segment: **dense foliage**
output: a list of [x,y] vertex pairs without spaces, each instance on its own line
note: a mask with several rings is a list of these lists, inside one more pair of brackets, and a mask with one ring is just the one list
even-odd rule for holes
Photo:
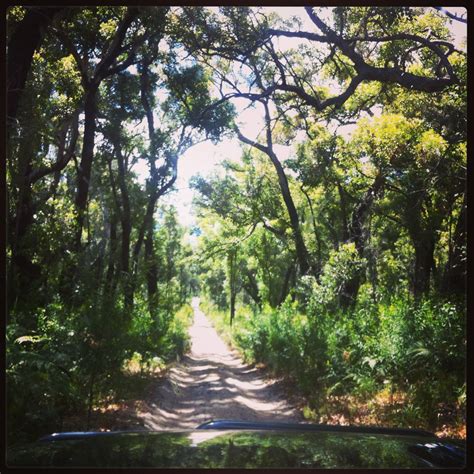
[[[191,249],[173,206],[161,206],[158,199],[171,190],[176,178],[178,156],[202,138],[218,139],[233,110],[227,103],[214,107],[211,115],[203,113],[210,103],[209,80],[196,62],[179,62],[175,34],[165,19],[169,12],[166,8],[145,9],[98,7],[81,9],[62,9],[31,57],[28,79],[15,117],[10,117],[8,178],[9,184],[9,317],[7,330],[8,426],[11,442],[60,429],[66,417],[79,414],[82,418],[79,429],[90,427],[93,406],[117,393],[121,375],[131,361],[139,360],[142,366],[161,366],[187,350],[189,318],[176,318],[176,313],[189,299],[196,286],[189,263]],[[15,7],[8,12],[13,32],[36,9]],[[146,179],[136,173],[137,166],[149,170]],[[16,38],[12,36],[9,49]]]
[[[187,350],[188,300],[200,287],[219,326],[227,315],[233,340],[250,360],[262,362],[297,385],[309,401],[309,410],[318,420],[327,411],[330,398],[352,396],[368,401],[384,392],[404,395],[404,407],[392,424],[439,428],[446,406],[463,412],[465,400],[466,118],[466,53],[453,44],[447,16],[433,8],[384,7],[306,8],[301,17],[282,19],[262,8],[126,7],[47,8],[15,6],[7,12],[8,65],[7,170],[8,194],[8,258],[7,384],[9,441],[15,442],[60,429],[68,416],[81,414],[81,429],[90,426],[93,407],[114,395],[130,362],[139,361],[142,367],[161,366]],[[237,137],[243,145],[240,161],[225,160],[219,173],[193,178],[198,219],[197,246],[193,248],[173,206],[161,203],[176,183],[179,156],[203,139],[217,143],[225,135]],[[248,105],[263,124],[256,138],[248,138],[238,115]]]
[[[241,163],[225,162],[220,173],[195,179],[196,205],[203,234],[200,240],[204,291],[215,306],[206,306],[224,334],[223,320],[233,326],[230,338],[251,361],[261,362],[293,382],[309,401],[308,412],[315,420],[327,420],[333,407],[328,401],[342,399],[347,406],[356,399],[359,405],[382,398],[394,405],[394,416],[384,421],[399,426],[420,426],[441,430],[447,412],[458,413],[461,424],[465,406],[465,198],[466,142],[465,55],[453,49],[448,61],[460,81],[437,93],[418,84],[405,88],[402,81],[364,82],[354,90],[350,87],[332,98],[336,85],[328,85],[329,78],[344,87],[360,78],[347,59],[358,64],[353,52],[345,50],[344,38],[358,37],[355,55],[375,66],[391,65],[427,77],[436,61],[425,51],[408,65],[407,42],[430,22],[441,43],[450,40],[445,18],[428,9],[378,9],[375,17],[365,8],[333,9],[333,28],[343,33],[333,41],[342,51],[308,48],[310,41],[325,41],[289,22],[269,29],[275,38],[290,37],[310,40],[286,50],[269,40],[251,59],[232,53],[249,73],[247,82],[238,75],[227,75],[228,94],[253,101],[265,116],[263,130],[255,142],[235,129],[244,146]],[[363,39],[392,34],[401,40],[391,43],[381,40],[378,46],[363,43]],[[330,20],[322,27],[323,14],[313,22],[329,37]],[[276,150],[294,141],[284,160]],[[251,90],[245,94],[243,83]],[[228,12],[226,21],[234,21]]]

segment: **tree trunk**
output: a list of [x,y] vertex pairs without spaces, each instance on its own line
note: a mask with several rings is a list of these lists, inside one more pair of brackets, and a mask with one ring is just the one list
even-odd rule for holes
[[347,203],[346,198],[345,191],[339,182],[337,182],[337,186],[340,199],[340,207],[342,222],[342,239],[344,242],[349,240],[350,238],[348,231],[349,231],[349,226],[347,214]]
[[426,192],[424,184],[421,180],[411,184],[418,190],[411,194],[412,202],[408,204],[406,211],[406,218],[408,231],[415,251],[415,257],[414,266],[411,284],[411,291],[416,300],[420,299],[424,295],[428,293],[430,286],[430,277],[434,262],[434,252],[436,240],[435,231],[428,223],[423,221],[423,203],[426,197]]
[[32,262],[29,250],[24,247],[24,238],[29,228],[33,222],[34,210],[34,206],[32,198],[32,188],[30,180],[28,178],[32,170],[31,158],[32,154],[31,145],[31,140],[27,140],[23,139],[21,143],[19,166],[17,177],[18,195],[15,210],[15,215],[11,220],[12,228],[9,235],[11,254],[8,283],[8,304],[11,309],[16,303],[18,296],[22,294],[28,294],[31,286],[34,280],[40,277],[41,269],[39,265]]
[[125,166],[122,154],[121,153],[120,148],[116,147],[116,153],[118,164],[118,172],[121,201],[121,225],[122,229],[121,262],[121,271],[128,274],[129,270],[130,239],[131,229],[131,222],[130,205],[127,186],[126,183],[125,170]]
[[[154,221],[153,217],[158,199],[173,185],[177,177],[177,164],[176,160],[168,164],[167,170],[162,175],[155,165],[156,155],[158,151],[156,147],[156,135],[154,125],[153,111],[148,97],[151,92],[150,88],[152,84],[150,81],[149,63],[144,59],[141,64],[140,89],[140,97],[146,115],[150,145],[148,153],[148,158],[151,176],[147,186],[149,193],[149,197],[143,221],[139,229],[137,238],[133,252],[133,273],[135,273],[138,266],[138,260],[142,245],[145,241],[145,253],[146,265],[150,264],[146,271],[148,292],[148,304],[151,315],[154,306],[153,299],[156,298],[157,291],[158,271],[154,257],[153,244],[153,233]],[[168,182],[163,183],[164,174],[171,168],[172,174]]]
[[[354,242],[357,251],[360,258],[364,257],[366,248],[367,238],[366,226],[368,217],[373,203],[375,199],[382,190],[385,179],[384,175],[379,171],[374,181],[366,192],[362,200],[356,206],[353,211],[350,224],[347,232],[348,242]],[[364,271],[360,269],[348,280],[342,286],[340,292],[340,302],[342,307],[346,308],[355,304],[358,292],[364,278]]]
[[230,326],[232,326],[235,315],[235,311],[236,293],[237,295],[236,286],[236,277],[237,279],[236,270],[237,270],[236,265],[236,250],[232,249],[228,255],[229,277],[230,302]]
[[467,242],[466,235],[466,209],[467,201],[466,192],[464,192],[462,207],[458,218],[451,242],[452,250],[444,272],[442,290],[446,294],[452,293],[462,295],[466,293],[466,246]]
[[157,302],[158,286],[158,271],[154,249],[153,240],[153,221],[148,228],[145,240],[145,263],[147,284],[148,302],[149,314],[153,317],[156,312],[155,310]]
[[[147,185],[149,196],[144,218],[138,231],[138,235],[133,249],[132,274],[135,275],[137,271],[139,257],[143,243],[148,246],[148,251],[152,250],[152,236],[154,220],[153,217],[157,202],[161,196],[165,194],[173,185],[177,178],[177,156],[168,156],[167,163],[165,168],[156,169],[155,162],[157,153],[153,114],[148,96],[150,86],[148,64],[144,61],[141,65],[142,69],[141,80],[141,101],[146,113],[150,146],[148,159],[150,164],[151,178]],[[155,266],[147,276],[148,290],[153,294],[157,294],[157,280],[158,270]],[[148,232],[149,237],[148,244],[144,240]],[[134,287],[131,291],[132,303],[133,303]],[[168,175],[169,181],[164,180]],[[167,174],[171,171],[171,176]]]
[[236,297],[236,293],[233,291],[232,290],[230,297],[230,326],[232,326],[234,318],[235,318],[235,309]]
[[105,285],[106,291],[110,291],[114,288],[115,272],[115,263],[117,244],[117,218],[114,212],[110,220],[109,242],[109,261],[106,273],[106,281]]
[[[24,158],[20,159],[17,177],[18,187],[18,197],[16,205],[16,216],[12,219],[13,227],[10,237],[10,245],[14,254],[33,221],[33,216],[37,208],[48,200],[48,198],[56,193],[60,177],[60,172],[69,162],[74,152],[78,136],[78,112],[75,112],[71,118],[64,123],[59,132],[58,154],[56,162],[53,166],[42,167],[34,169],[31,160],[33,153],[31,149],[31,141],[28,136],[23,137],[21,145],[26,146],[26,150],[21,149],[19,154]],[[44,177],[54,173],[54,178],[49,191],[44,194],[39,201],[33,202],[32,193],[32,185]],[[69,128],[71,131],[71,137],[68,145],[66,148],[66,138]]]
[[381,172],[379,172],[374,181],[367,191],[363,198],[355,208],[353,212],[348,232],[349,241],[354,242],[357,250],[360,257],[363,257],[367,238],[365,229],[367,218],[369,215],[374,200],[382,189],[385,179]]
[[21,21],[16,28],[12,35],[8,44],[7,73],[7,117],[8,131],[14,125],[17,115],[20,98],[23,92],[31,64],[34,52],[38,49],[42,41],[47,28],[57,14],[65,9],[57,7],[48,7],[44,8],[30,7]]
[[428,293],[430,288],[430,278],[433,265],[435,243],[433,237],[422,238],[424,237],[420,236],[414,243],[415,255],[415,264],[413,282],[413,294],[415,299],[419,299]]
[[316,278],[318,278],[321,272],[322,264],[322,255],[321,242],[321,238],[318,231],[317,232],[316,220],[312,203],[311,199],[309,195],[306,191],[302,185],[300,188],[307,200],[310,210],[314,235],[317,246],[317,260],[315,268],[316,273],[315,274]]
[[247,269],[245,273],[246,278],[247,282],[244,287],[247,292],[261,310],[262,305],[262,301],[261,297],[259,293],[258,286],[255,277],[251,271]]
[[95,376],[95,372],[93,372],[90,377],[89,382],[88,406],[86,431],[90,429],[92,411],[93,407],[94,391]]
[[131,312],[133,305],[133,287],[132,280],[133,276],[130,267],[130,253],[131,231],[132,230],[130,204],[128,190],[126,180],[126,167],[123,155],[122,154],[120,140],[118,137],[115,141],[114,146],[118,164],[118,178],[121,200],[121,225],[122,229],[121,252],[121,271],[124,282],[124,299],[126,312]]
[[301,274],[306,275],[310,270],[315,271],[311,268],[309,256],[301,231],[298,214],[290,191],[288,181],[283,168],[277,156],[273,150],[272,139],[272,129],[268,104],[264,102],[266,124],[267,146],[262,145],[243,136],[236,126],[235,129],[240,140],[256,148],[266,154],[270,159],[277,173],[280,189],[290,220],[296,252]]
[[289,187],[288,181],[283,168],[275,153],[270,149],[268,155],[269,156],[277,173],[281,192],[290,218],[290,221],[293,234],[298,261],[300,268],[301,275],[307,274],[310,269],[309,256],[307,249],[302,236],[298,215]]
[[277,306],[280,306],[285,300],[288,294],[289,290],[289,285],[294,269],[294,262],[290,262],[292,263],[290,265],[285,273],[285,275],[281,290],[280,296],[278,301]]
[[98,85],[93,84],[86,90],[84,106],[84,124],[83,145],[80,165],[78,170],[77,183],[77,192],[75,201],[77,212],[77,223],[75,244],[77,249],[81,247],[81,239],[88,199],[89,186],[90,182],[92,165],[94,154],[94,147],[96,126],[97,104],[97,95]]

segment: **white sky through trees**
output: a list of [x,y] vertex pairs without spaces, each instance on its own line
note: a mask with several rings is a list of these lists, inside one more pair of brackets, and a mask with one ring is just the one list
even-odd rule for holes
[[[219,169],[219,164],[224,160],[239,160],[242,153],[242,143],[235,137],[225,138],[215,145],[208,141],[200,143],[190,148],[178,160],[178,177],[174,190],[160,200],[160,204],[172,204],[177,207],[179,221],[183,225],[188,226],[196,224],[192,209],[193,190],[189,189],[189,181],[191,177],[198,174],[206,176]],[[243,109],[250,103],[241,99],[240,101],[233,101],[238,115],[236,120],[242,133],[251,139],[255,139],[263,126],[262,118],[258,108]],[[264,13],[275,12],[282,18],[287,19],[295,15],[302,21],[301,30],[308,31],[314,31],[315,27],[307,15],[303,7],[263,7]],[[463,22],[448,20],[447,24],[450,30],[457,48],[464,48],[466,43],[467,25]],[[295,150],[295,142],[290,146],[274,145],[275,150],[281,161],[285,161]],[[295,39],[280,37],[278,41],[279,49],[283,50],[289,47],[295,46]],[[148,173],[145,162],[136,164],[134,170],[143,181]],[[466,9],[462,7],[448,7],[448,11],[460,17],[467,17]],[[345,129],[339,127],[339,133],[348,135],[355,126],[346,126]],[[214,10],[218,7],[210,7]],[[327,12],[330,14],[330,7]]]

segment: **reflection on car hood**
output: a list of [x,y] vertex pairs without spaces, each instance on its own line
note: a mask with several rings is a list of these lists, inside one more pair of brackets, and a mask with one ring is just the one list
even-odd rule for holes
[[226,422],[213,422],[190,431],[79,433],[63,433],[49,436],[38,442],[28,445],[11,448],[7,455],[7,466],[102,467],[207,468],[390,468],[463,467],[465,463],[465,451],[461,444],[444,441],[429,433],[420,431],[360,428],[332,427],[317,425],[297,425]]

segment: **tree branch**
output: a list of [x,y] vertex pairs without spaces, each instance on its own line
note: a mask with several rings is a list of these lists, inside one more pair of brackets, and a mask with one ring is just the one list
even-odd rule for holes
[[108,69],[117,57],[120,52],[123,39],[124,39],[128,29],[138,14],[139,11],[137,7],[128,7],[127,11],[122,21],[118,27],[114,37],[108,50],[102,59],[96,67],[93,78],[93,82],[100,82],[103,78],[109,74]]
[[295,32],[291,31],[282,30],[280,29],[268,28],[266,31],[269,35],[278,36],[293,38],[298,38],[325,43],[329,43],[331,42],[328,37],[315,34],[310,32],[300,31]]
[[460,17],[448,11],[446,8],[442,7],[438,7],[434,6],[435,9],[443,13],[451,19],[455,20],[456,21],[461,22],[465,24],[467,24],[467,19],[463,17],[465,16]]
[[56,35],[63,43],[66,48],[73,57],[74,58],[80,74],[81,76],[81,82],[84,89],[88,89],[90,82],[90,78],[87,69],[87,65],[85,61],[79,54],[75,46],[69,36],[63,31],[59,29],[55,29],[54,31]]
[[255,141],[253,141],[246,137],[240,132],[239,128],[238,128],[235,124],[233,128],[236,133],[240,141],[249,145],[256,148],[266,154],[269,154],[270,152],[269,148]]
[[[79,109],[72,116],[70,120],[63,125],[62,129],[59,133],[60,136],[58,146],[58,156],[56,162],[52,165],[48,167],[44,167],[34,170],[27,176],[26,180],[31,184],[33,184],[42,178],[47,175],[64,169],[71,159],[74,154],[79,134],[78,123]],[[71,125],[71,136],[67,150],[64,150],[67,131]]]
[[[361,55],[355,51],[354,47],[350,42],[355,40],[346,40],[337,34],[322,21],[313,11],[312,7],[305,7],[306,12],[315,25],[321,30],[332,43],[336,44],[343,53],[346,56],[353,62],[358,75],[353,80],[357,80],[359,84],[363,80],[376,81],[392,83],[396,83],[411,89],[428,92],[442,91],[446,87],[459,81],[454,74],[451,65],[445,66],[450,77],[448,78],[434,78],[415,75],[396,68],[380,68],[372,66],[366,63]],[[431,49],[435,52],[443,63],[448,62],[446,56],[438,46],[427,40],[415,35],[402,34],[384,37],[384,38],[401,39],[415,39]],[[374,42],[377,38],[375,37],[369,37]]]

